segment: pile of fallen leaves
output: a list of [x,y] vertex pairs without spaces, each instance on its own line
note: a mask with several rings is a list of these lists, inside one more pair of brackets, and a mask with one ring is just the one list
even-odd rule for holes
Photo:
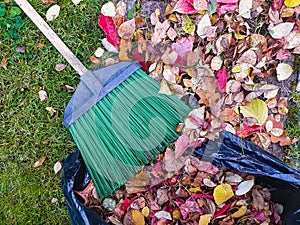
[[259,185],[255,185],[254,177],[240,172],[234,172],[219,168],[208,162],[202,161],[195,157],[190,156],[183,162],[184,166],[172,176],[166,179],[166,173],[172,166],[167,164],[171,162],[168,158],[170,153],[166,152],[165,158],[160,157],[152,167],[148,166],[133,179],[128,181],[125,188],[118,189],[112,196],[108,197],[101,201],[99,199],[92,182],[82,191],[74,191],[84,198],[85,204],[97,212],[108,222],[119,225],[123,224],[127,225],[131,224],[135,225],[152,224],[162,225],[167,224],[193,224],[197,225],[220,224],[224,225],[245,224],[261,224],[268,225],[282,224],[280,216],[283,210],[283,205],[272,203],[269,190]]
[[189,136],[189,143],[193,142],[198,137],[214,139],[220,130],[225,129],[251,141],[267,150],[272,143],[278,143],[283,146],[295,143],[297,139],[291,140],[284,129],[283,118],[288,112],[288,99],[277,94],[286,87],[267,83],[265,79],[271,77],[280,82],[287,80],[293,73],[293,66],[294,54],[300,54],[299,16],[300,12],[299,0],[275,0],[271,2],[262,0],[174,0],[169,2],[164,10],[158,9],[154,10],[150,16],[143,15],[143,10],[136,12],[134,18],[126,18],[126,5],[122,0],[116,4],[109,2],[103,5],[98,23],[107,36],[101,41],[105,49],[99,48],[91,58],[94,63],[109,65],[118,61],[139,61],[147,73],[161,84],[160,93],[175,95],[186,100],[194,109],[182,125],[182,132]]

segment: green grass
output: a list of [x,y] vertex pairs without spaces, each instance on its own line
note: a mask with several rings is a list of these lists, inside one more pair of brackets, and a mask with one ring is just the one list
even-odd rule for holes
[[[68,64],[51,45],[25,14],[17,15],[10,14],[10,10],[14,5],[12,1],[7,0],[0,3],[0,61],[7,57],[7,71],[0,66],[0,224],[44,224],[71,224],[61,189],[61,172],[54,174],[53,165],[58,161],[63,161],[69,153],[76,149],[70,134],[62,125],[64,108],[73,94],[67,92],[65,88],[66,84],[76,87],[79,82],[79,77],[69,65],[63,72],[57,72],[53,69],[57,63]],[[59,17],[50,23],[52,27],[83,63],[87,67],[91,66],[89,58],[100,44],[100,39],[104,37],[97,25],[97,19],[100,12],[101,2],[95,0],[83,1],[76,7],[71,1],[63,0],[54,2],[61,6],[61,11]],[[35,0],[30,2],[45,19],[46,10],[51,4],[44,4],[39,0]],[[37,168],[31,167],[41,156],[48,156],[42,167]],[[48,94],[49,100],[41,102],[37,92],[43,88]],[[45,108],[50,105],[58,112],[52,116]],[[26,52],[23,54],[16,51],[16,46],[26,46]],[[46,44],[42,49],[37,47],[38,43]],[[58,198],[58,203],[51,203],[52,198]]]

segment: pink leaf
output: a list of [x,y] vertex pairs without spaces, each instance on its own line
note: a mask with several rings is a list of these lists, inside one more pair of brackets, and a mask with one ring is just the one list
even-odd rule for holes
[[172,50],[174,50],[180,57],[185,58],[186,58],[188,52],[192,51],[193,47],[193,46],[195,39],[193,36],[188,36],[190,37],[185,37],[181,39],[175,43],[172,44]]
[[216,76],[217,78],[217,86],[220,92],[225,92],[226,88],[227,78],[226,70],[222,69],[223,70],[219,70]]
[[257,125],[249,126],[245,124],[243,124],[242,127],[242,129],[236,131],[236,135],[241,137],[243,138],[247,137],[252,134],[258,132],[260,132],[264,130],[264,127],[262,126]]
[[211,195],[203,193],[198,193],[194,195],[194,196],[195,199],[200,198],[213,199],[215,198]]
[[180,211],[183,217],[183,219],[187,219],[189,214],[193,212],[198,212],[199,214],[200,210],[200,209],[197,203],[194,199],[190,198],[185,202],[185,203],[179,206]]
[[290,51],[289,51],[285,49],[281,49],[277,52],[276,57],[278,60],[283,60],[289,58],[287,57],[291,57],[291,55]]
[[217,3],[229,4],[233,4],[238,2],[238,0],[217,0]]
[[273,0],[272,5],[272,9],[273,11],[277,11],[280,10],[283,4],[284,0]]
[[237,7],[237,4],[236,3],[228,4],[223,4],[217,3],[217,11],[218,15],[222,15],[228,12],[234,11]]
[[188,144],[189,140],[189,137],[185,134],[183,135],[182,135],[176,140],[175,145],[175,160],[179,158],[184,152],[187,148],[189,143]]
[[98,19],[98,24],[103,31],[105,32],[107,40],[110,43],[115,47],[118,47],[119,39],[118,40],[118,35],[115,24],[114,23],[111,17],[107,16],[105,16],[102,14],[101,13]]
[[253,213],[253,217],[254,216],[256,220],[263,222],[267,220],[267,218],[265,214],[263,213],[265,212],[254,211]]
[[174,8],[174,12],[175,11],[179,13],[186,14],[193,14],[198,12],[199,11],[195,9],[193,5],[193,0],[179,0],[176,4]]

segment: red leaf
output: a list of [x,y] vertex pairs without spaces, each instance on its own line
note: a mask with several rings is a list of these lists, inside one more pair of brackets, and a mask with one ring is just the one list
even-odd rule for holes
[[179,13],[186,14],[193,14],[198,12],[199,11],[195,9],[193,5],[193,0],[179,0],[176,4],[174,8],[174,12],[175,11]]
[[142,56],[138,51],[138,49],[135,49],[133,53],[133,60],[136,61],[137,61],[141,64],[142,68],[143,71],[147,72],[147,68],[148,69],[146,64]]
[[98,24],[103,31],[105,32],[108,42],[112,44],[113,46],[118,47],[119,39],[118,40],[118,35],[115,24],[114,23],[111,17],[107,16],[105,16],[102,14],[101,13],[98,19]]
[[194,196],[195,199],[200,198],[213,199],[215,198],[211,195],[203,193],[198,193],[194,195]]
[[252,134],[258,132],[264,131],[264,126],[255,125],[251,126],[249,126],[245,124],[243,124],[241,130],[237,130],[236,133],[236,135],[243,138],[247,137]]
[[232,203],[227,203],[229,204],[224,205],[221,209],[214,214],[213,218],[216,218],[220,216],[228,210],[232,205]]
[[220,92],[225,92],[226,90],[227,77],[226,70],[222,69],[223,70],[219,70],[216,76],[217,79],[216,84],[217,82],[217,86]]
[[136,196],[131,199],[126,198],[122,204],[122,205],[121,209],[124,211],[128,210],[127,209],[133,201],[137,199],[137,196]]

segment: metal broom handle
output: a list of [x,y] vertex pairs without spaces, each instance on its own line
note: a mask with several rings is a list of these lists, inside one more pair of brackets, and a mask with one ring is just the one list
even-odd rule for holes
[[66,45],[51,28],[30,4],[27,0],[15,0],[15,1],[18,5],[25,13],[47,38],[68,62],[78,73],[80,75],[81,75],[87,71],[87,69],[72,52]]

